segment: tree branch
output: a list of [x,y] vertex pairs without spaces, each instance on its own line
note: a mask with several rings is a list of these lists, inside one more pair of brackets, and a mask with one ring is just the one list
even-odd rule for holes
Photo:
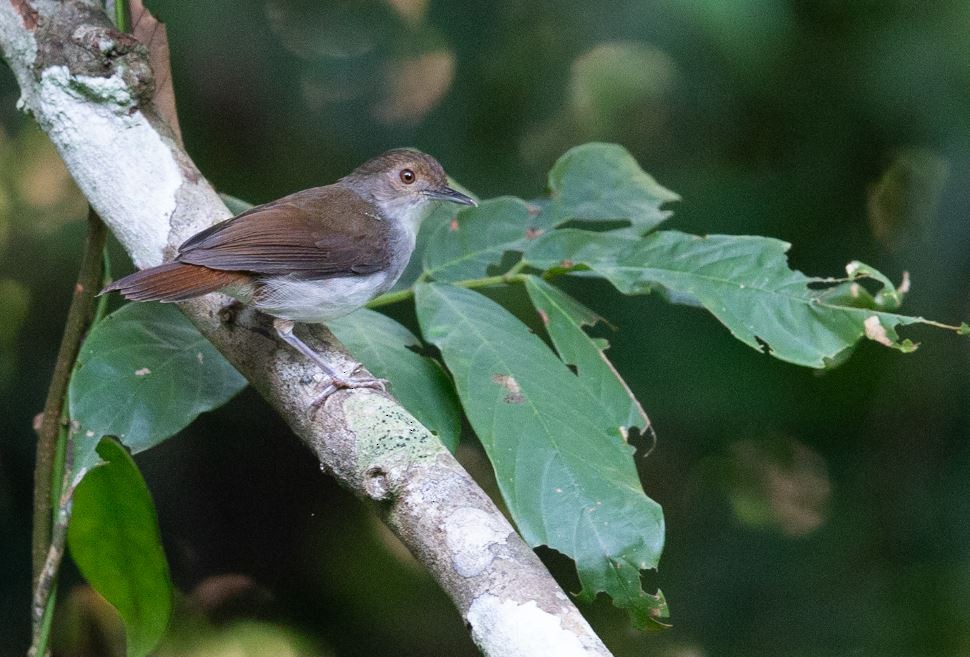
[[[565,594],[487,496],[433,436],[390,397],[370,390],[339,391],[317,410],[311,406],[323,383],[319,370],[283,344],[252,328],[264,321],[257,313],[244,312],[228,327],[219,318],[224,297],[212,295],[180,305],[185,313],[271,404],[318,457],[322,467],[363,498],[375,501],[383,519],[430,571],[456,605],[481,651],[487,656],[606,656],[610,654]],[[112,26],[93,0],[0,0],[0,46],[22,89],[21,104],[50,136],[83,193],[141,268],[163,262],[185,238],[230,214],[151,105],[153,79],[144,47]],[[324,327],[307,327],[309,341],[330,359],[351,362],[345,351]]]

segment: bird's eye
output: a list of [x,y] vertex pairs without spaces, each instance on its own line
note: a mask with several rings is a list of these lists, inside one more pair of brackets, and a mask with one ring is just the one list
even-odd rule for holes
[[406,168],[401,170],[400,174],[400,178],[403,183],[409,185],[415,181],[416,177],[415,173],[410,169]]

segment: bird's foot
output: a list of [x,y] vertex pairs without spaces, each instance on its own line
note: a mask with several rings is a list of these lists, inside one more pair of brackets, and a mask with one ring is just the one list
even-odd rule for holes
[[311,409],[315,408],[321,405],[333,394],[341,389],[354,389],[369,388],[377,390],[384,393],[388,393],[388,380],[370,376],[362,376],[354,377],[352,374],[363,367],[359,364],[348,377],[332,377],[327,385],[321,393],[315,398],[311,404]]
[[294,321],[277,318],[272,322],[279,337],[309,359],[316,363],[325,374],[329,377],[329,381],[324,389],[313,401],[310,407],[311,411],[325,402],[332,394],[341,389],[349,389],[370,388],[386,393],[388,381],[365,374],[354,376],[364,366],[358,363],[349,374],[342,374],[331,364],[297,337],[293,334]]

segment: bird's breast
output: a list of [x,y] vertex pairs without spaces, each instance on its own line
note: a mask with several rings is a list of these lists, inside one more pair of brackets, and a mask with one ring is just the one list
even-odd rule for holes
[[389,287],[385,283],[386,271],[372,274],[309,280],[288,276],[267,278],[260,281],[250,303],[261,311],[274,316],[299,322],[322,323],[348,314],[360,308]]

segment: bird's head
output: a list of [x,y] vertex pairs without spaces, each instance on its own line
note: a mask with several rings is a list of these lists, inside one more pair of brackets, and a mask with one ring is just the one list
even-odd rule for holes
[[450,187],[444,169],[436,159],[420,151],[408,149],[394,149],[386,152],[367,161],[343,178],[342,182],[364,197],[378,205],[386,215],[412,218],[413,221],[421,221],[432,201],[446,201],[475,207],[478,203],[470,197]]

